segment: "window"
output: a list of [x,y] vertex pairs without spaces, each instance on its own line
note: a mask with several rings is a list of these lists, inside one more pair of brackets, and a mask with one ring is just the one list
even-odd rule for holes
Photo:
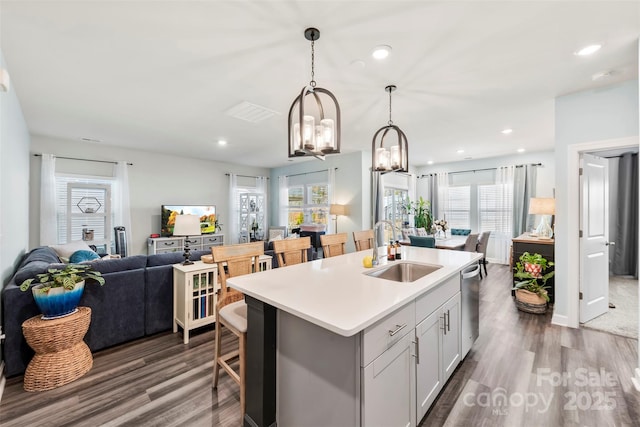
[[[384,192],[384,218],[392,222],[393,225],[398,229],[405,228],[409,221],[409,213],[405,208],[408,197],[408,191],[409,190],[389,187],[385,187]],[[391,231],[385,228],[385,239],[388,240],[391,238]]]
[[[446,219],[448,223],[449,228],[456,228],[471,229],[471,214],[470,186],[452,186],[448,187],[449,205],[445,210]],[[433,218],[436,219],[443,219],[441,218]]]
[[512,185],[494,184],[492,185],[478,185],[478,210],[479,232],[490,231],[507,235],[512,234],[512,221],[513,203],[509,202],[513,199],[513,189]]
[[106,252],[111,251],[111,225],[114,220],[111,205],[111,189],[113,180],[103,178],[81,177],[76,177],[69,175],[56,175],[56,204],[58,232],[57,240],[60,245],[73,241],[86,240],[88,244],[96,246]]
[[318,183],[313,184],[290,186],[288,189],[288,224],[289,229],[296,228],[303,224],[321,224],[328,225],[329,211],[329,189],[327,183]]

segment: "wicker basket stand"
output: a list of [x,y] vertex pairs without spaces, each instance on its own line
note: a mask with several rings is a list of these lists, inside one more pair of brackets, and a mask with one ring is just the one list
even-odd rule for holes
[[515,293],[515,298],[516,306],[519,310],[530,313],[538,314],[542,314],[546,312],[547,308],[547,303],[546,299],[542,297],[535,293],[522,289],[517,289]]
[[28,344],[35,351],[35,355],[28,365],[24,377],[24,391],[46,391],[67,384],[82,376],[90,370],[93,364],[92,354],[83,339],[89,327],[91,316],[91,309],[87,307],[78,307],[78,311],[70,315],[61,318],[49,320],[43,320],[40,315],[26,320],[22,325],[23,333]]

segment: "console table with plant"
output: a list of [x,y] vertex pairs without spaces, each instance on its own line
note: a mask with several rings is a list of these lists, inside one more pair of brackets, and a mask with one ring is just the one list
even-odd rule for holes
[[[532,254],[539,254],[547,260],[547,262],[554,263],[554,239],[543,239],[531,236],[527,233],[524,234],[512,239],[512,258],[515,268],[515,264],[525,252]],[[554,290],[555,286],[554,281],[554,277],[550,277],[546,283],[550,303],[554,304]],[[520,281],[514,274],[512,287],[516,285],[516,283]],[[547,273],[553,271],[554,267],[551,265],[546,271]],[[515,291],[512,291],[512,295],[515,296]]]

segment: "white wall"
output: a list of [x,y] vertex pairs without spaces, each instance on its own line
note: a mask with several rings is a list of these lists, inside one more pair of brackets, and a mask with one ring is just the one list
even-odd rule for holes
[[[269,169],[252,167],[192,158],[172,156],[79,141],[63,140],[39,136],[32,136],[32,153],[49,153],[58,156],[114,161],[124,160],[133,164],[129,169],[132,226],[131,235],[133,239],[132,247],[128,249],[130,255],[147,253],[146,240],[150,234],[160,232],[161,204],[182,204],[215,205],[222,225],[222,234],[226,233],[225,223],[228,219],[228,177],[224,174],[229,172],[255,176],[269,176]],[[31,226],[29,244],[31,248],[39,246],[39,216],[40,170],[41,157],[31,156],[30,221]],[[104,173],[112,166],[99,163],[57,159],[56,170],[79,173]]]
[[631,80],[620,84],[563,96],[556,99],[555,127],[556,143],[555,157],[556,161],[556,202],[555,279],[556,287],[555,291],[554,322],[568,324],[570,299],[577,299],[577,295],[568,295],[567,286],[577,286],[569,281],[578,281],[578,276],[568,273],[569,253],[570,248],[569,241],[568,224],[579,220],[579,218],[568,218],[569,199],[573,199],[574,194],[570,194],[569,178],[567,170],[569,161],[568,148],[573,145],[586,142],[608,140],[635,136],[639,135],[638,80]]
[[355,249],[352,237],[353,231],[371,228],[371,200],[370,153],[354,152],[355,153],[333,155],[327,156],[325,161],[319,161],[315,159],[295,160],[288,166],[272,169],[270,178],[271,200],[270,224],[274,226],[287,224],[278,224],[279,193],[278,188],[278,176],[296,174],[314,171],[326,170],[330,168],[337,168],[335,175],[336,187],[334,197],[334,203],[349,205],[349,215],[338,217],[338,233],[346,232],[349,236],[346,250],[352,253]]
[[[29,152],[30,138],[17,95],[11,86],[8,92],[0,92],[0,269],[2,277],[2,287],[8,282],[22,256],[26,251],[28,246],[29,226]],[[8,65],[0,51],[0,67],[7,69]]]

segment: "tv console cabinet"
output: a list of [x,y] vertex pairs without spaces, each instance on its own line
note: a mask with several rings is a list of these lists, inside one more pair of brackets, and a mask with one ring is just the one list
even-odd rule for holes
[[[148,238],[147,243],[147,254],[149,255],[172,252],[180,252],[184,251],[185,237],[161,237],[159,238]],[[207,250],[212,246],[224,245],[224,234],[205,234],[200,236],[189,237],[189,246],[191,250]]]

